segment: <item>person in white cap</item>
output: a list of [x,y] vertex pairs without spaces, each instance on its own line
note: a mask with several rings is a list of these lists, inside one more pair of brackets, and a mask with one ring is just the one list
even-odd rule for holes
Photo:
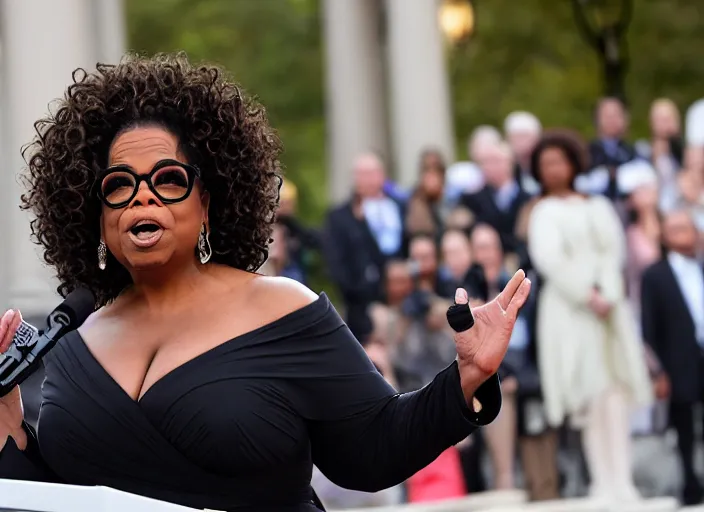
[[704,98],[693,103],[687,111],[685,122],[686,138],[687,146],[704,147]]
[[539,120],[534,114],[524,111],[514,111],[507,116],[504,122],[504,131],[505,137],[513,152],[516,161],[515,166],[515,174],[519,187],[526,192],[532,195],[538,194],[540,188],[537,182],[533,177],[531,173],[530,164],[531,154],[539,140],[542,132],[542,126]]

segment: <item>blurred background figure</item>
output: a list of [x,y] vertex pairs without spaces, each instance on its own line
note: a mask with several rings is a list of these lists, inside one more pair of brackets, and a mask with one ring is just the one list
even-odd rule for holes
[[695,407],[702,404],[704,397],[704,276],[701,263],[697,258],[698,232],[690,213],[684,210],[676,210],[665,214],[662,227],[664,246],[667,252],[664,258],[650,266],[643,274],[641,293],[641,317],[643,336],[661,362],[671,384],[670,420],[677,433],[678,446],[684,476],[683,501],[687,504],[701,503],[704,493],[700,478],[696,473],[694,464],[697,437],[701,435],[701,420],[697,418],[699,425],[695,428]]
[[369,307],[371,326],[375,335],[375,339],[384,343],[395,361],[397,349],[405,339],[409,321],[403,312],[403,306],[406,300],[413,292],[415,287],[414,276],[407,261],[403,260],[392,260],[387,263],[384,279],[383,301],[374,302]]
[[667,98],[661,98],[654,101],[651,105],[649,115],[650,139],[637,141],[635,147],[638,156],[650,162],[657,172],[659,187],[663,195],[667,196],[671,194],[676,187],[676,176],[682,166],[683,160],[683,143],[680,113],[678,108],[674,102]]
[[373,153],[359,155],[353,164],[354,189],[349,200],[331,211],[328,215],[323,237],[323,248],[329,274],[341,293],[346,311],[346,321],[354,333],[363,333],[370,322],[367,311],[370,304],[381,299],[383,277],[386,261],[404,255],[404,205],[384,192],[386,174],[383,162]]
[[626,141],[629,125],[629,118],[627,109],[622,100],[614,97],[605,97],[599,100],[595,108],[595,121],[597,136],[589,145],[589,168],[601,166],[615,168],[635,158],[635,149]]
[[[501,369],[503,404],[500,415],[484,432],[493,465],[493,487],[497,489],[510,489],[515,487],[515,465],[516,447],[520,448],[520,455],[525,483],[530,499],[535,501],[559,498],[559,482],[557,466],[557,450],[558,442],[556,431],[548,425],[541,397],[540,382],[535,355],[534,337],[535,327],[535,303],[532,299],[520,313]],[[485,302],[500,293],[510,277],[505,265],[503,252],[498,234],[491,226],[479,224],[472,230],[471,247],[478,270],[471,274],[467,290],[475,291],[478,302]]]
[[472,289],[477,279],[473,279],[473,274],[482,269],[474,263],[470,240],[466,232],[458,229],[450,229],[444,232],[441,242],[442,266],[441,271],[443,287],[440,295],[453,299],[455,290],[459,287],[468,289],[470,297],[476,296],[480,291]]
[[[514,470],[517,430],[516,405],[517,379],[510,373],[504,374],[501,386],[503,399],[502,409],[498,417],[491,425],[484,429],[484,436],[487,442],[493,465],[493,489],[511,489],[515,487]],[[496,230],[485,224],[478,224],[472,229],[471,246],[479,271],[472,277],[481,281],[470,285],[467,293],[473,293],[476,300],[483,304],[498,294],[509,280],[504,268],[503,255],[500,238]],[[520,350],[525,348],[526,338],[525,325],[518,327],[518,334],[511,339],[515,349]]]
[[514,158],[510,147],[504,141],[487,146],[478,162],[484,177],[485,185],[480,191],[473,194],[464,194],[460,200],[462,205],[474,213],[476,222],[486,223],[492,227],[500,234],[503,250],[507,253],[521,254],[521,245],[515,236],[515,228],[518,214],[522,207],[530,198],[529,194],[521,189],[514,176]]
[[615,97],[604,97],[598,101],[595,110],[595,121],[597,136],[589,145],[589,158],[588,169],[603,168],[608,172],[608,184],[601,192],[614,201],[619,198],[616,182],[617,169],[621,165],[634,159],[636,155],[634,148],[626,141],[629,125],[629,116],[625,105],[622,100]]
[[627,207],[626,232],[627,253],[628,263],[626,267],[626,283],[629,300],[635,316],[640,320],[640,285],[643,271],[661,257],[661,236],[658,203],[658,177],[652,166],[645,161],[634,161],[620,167],[619,176],[619,189],[625,194]]
[[408,390],[418,389],[427,383],[436,374],[438,369],[443,369],[453,361],[456,355],[452,333],[446,321],[446,311],[452,301],[442,298],[441,294],[444,288],[441,282],[437,248],[432,237],[425,235],[418,235],[410,241],[409,251],[410,255],[409,266],[413,282],[413,288],[402,304],[402,311],[409,324],[406,334],[396,353],[396,367],[405,377],[405,382],[400,382],[401,389]]
[[320,236],[316,230],[307,227],[297,218],[298,188],[289,180],[284,180],[280,192],[280,201],[277,216],[277,225],[281,227],[284,236],[286,240],[287,260],[286,265],[281,270],[280,275],[291,278],[304,284],[308,284],[308,275],[312,266],[312,259],[315,253],[320,250]]
[[447,215],[447,210],[443,198],[445,179],[445,165],[442,155],[436,150],[424,150],[420,158],[420,164],[419,181],[408,201],[405,222],[407,236],[423,234],[432,235],[436,240],[440,238]]
[[530,166],[530,160],[533,149],[539,140],[542,132],[542,127],[540,122],[536,116],[531,113],[523,111],[515,111],[508,115],[504,122],[504,133],[507,141],[513,152],[515,160],[515,178],[521,189],[533,196],[539,192],[539,186],[532,174]]
[[584,168],[578,139],[566,133],[553,133],[543,137],[534,151],[535,171],[543,192],[543,197],[531,214],[528,238],[530,257],[543,282],[540,288],[537,331],[539,362],[548,422],[557,427],[567,418],[580,427],[591,480],[590,494],[606,501],[633,501],[639,497],[632,477],[629,404],[647,405],[652,399],[643,349],[635,330],[635,322],[627,302],[623,285],[624,237],[622,225],[611,204],[601,197],[585,198],[574,191],[575,178]]
[[481,125],[474,129],[467,142],[467,153],[469,160],[457,162],[451,165],[447,172],[446,198],[449,204],[455,204],[462,194],[471,194],[479,191],[484,184],[484,176],[478,164],[489,147],[501,141],[502,137],[498,129],[489,125]]

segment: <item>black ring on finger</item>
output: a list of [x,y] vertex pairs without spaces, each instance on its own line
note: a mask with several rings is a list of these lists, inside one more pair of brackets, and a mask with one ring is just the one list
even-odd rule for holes
[[459,304],[455,303],[448,308],[446,316],[450,327],[456,332],[463,332],[468,330],[473,327],[475,320],[471,311],[469,304]]

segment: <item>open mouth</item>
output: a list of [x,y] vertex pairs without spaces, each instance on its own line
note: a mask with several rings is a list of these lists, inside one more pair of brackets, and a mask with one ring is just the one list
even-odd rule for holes
[[158,242],[163,232],[162,226],[152,220],[143,220],[136,223],[129,231],[134,242],[141,246],[149,246]]

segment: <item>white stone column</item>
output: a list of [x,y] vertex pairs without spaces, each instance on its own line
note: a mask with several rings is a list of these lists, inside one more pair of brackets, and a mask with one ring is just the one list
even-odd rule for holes
[[[9,294],[9,267],[11,263],[10,259],[11,251],[9,242],[11,234],[10,232],[9,209],[5,205],[8,200],[7,194],[3,193],[0,186],[0,240],[5,240],[5,243],[0,243],[0,314],[2,314],[9,304],[8,300]],[[5,128],[3,120],[7,109],[6,101],[3,100],[6,97],[4,84],[2,78],[5,72],[4,67],[4,54],[2,44],[0,44],[0,161],[6,162],[8,154],[5,133]],[[0,170],[0,178],[2,175],[2,170]]]
[[386,0],[387,14],[390,95],[392,120],[392,142],[398,179],[402,185],[411,186],[417,181],[419,155],[424,148],[431,147],[439,149],[450,163],[454,158],[454,136],[451,117],[449,88],[443,43],[438,21],[438,0]]
[[52,273],[40,260],[38,247],[30,243],[29,215],[19,210],[19,198],[23,190],[16,177],[25,165],[20,154],[20,148],[34,137],[33,123],[47,113],[49,103],[55,98],[61,97],[71,80],[71,72],[78,67],[93,68],[96,58],[91,26],[92,20],[90,0],[0,0],[0,36],[2,40],[2,61],[3,103],[0,111],[3,117],[3,164],[0,176],[3,233],[2,247],[6,270],[2,284],[5,304],[20,308],[27,317],[47,314],[57,303],[56,284],[51,278]]
[[378,0],[323,0],[323,19],[326,53],[327,95],[328,168],[329,192],[332,200],[339,201],[349,197],[351,189],[351,167],[355,156],[364,151],[376,150],[386,154],[387,142],[386,112],[384,104],[385,93],[379,11],[381,6]]
[[111,64],[118,64],[126,49],[126,33],[124,9],[124,4],[123,0],[93,0],[94,22],[95,41],[97,42],[97,61],[102,63]]

